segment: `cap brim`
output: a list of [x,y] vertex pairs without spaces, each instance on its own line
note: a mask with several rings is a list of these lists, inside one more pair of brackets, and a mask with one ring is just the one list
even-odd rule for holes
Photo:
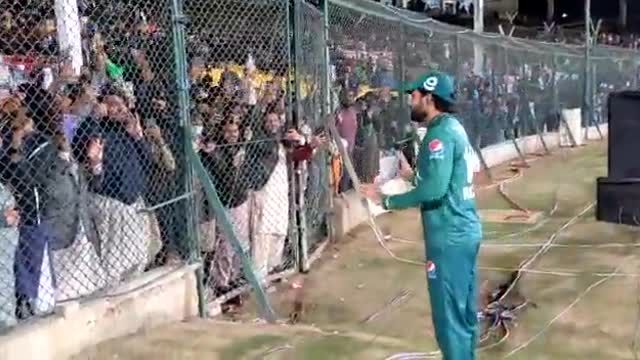
[[410,82],[402,84],[401,84],[394,89],[400,93],[409,94],[410,94],[414,91],[419,89],[421,85],[416,81],[412,81],[414,82]]

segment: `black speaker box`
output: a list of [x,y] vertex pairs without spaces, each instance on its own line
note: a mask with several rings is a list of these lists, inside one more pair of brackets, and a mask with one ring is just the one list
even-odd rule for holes
[[608,153],[608,177],[616,179],[635,178],[640,178],[640,91],[625,91],[623,92],[613,93],[609,96],[608,103],[609,132]]
[[625,91],[610,94],[608,100],[608,177],[597,179],[597,201],[596,218],[600,221],[640,226],[640,91]]

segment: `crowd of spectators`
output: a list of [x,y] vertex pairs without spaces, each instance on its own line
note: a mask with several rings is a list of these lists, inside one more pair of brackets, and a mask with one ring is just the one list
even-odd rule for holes
[[[584,69],[572,57],[560,60],[555,74],[550,63],[534,54],[526,59],[522,56],[515,57],[506,64],[500,52],[489,53],[482,71],[474,71],[473,56],[455,61],[447,50],[447,42],[413,43],[409,38],[408,53],[404,54],[406,77],[410,78],[430,68],[443,70],[455,75],[459,90],[456,110],[473,144],[477,149],[517,137],[558,130],[560,123],[559,110],[565,108],[581,108],[583,100],[582,90]],[[395,86],[393,79],[399,79],[396,54],[393,49],[397,47],[392,38],[371,34],[364,28],[338,28],[336,38],[343,37],[333,51],[333,63],[338,65],[340,96],[336,119],[342,137],[348,140],[348,148],[362,181],[374,181],[376,176],[388,174],[379,164],[397,164],[397,157],[403,157],[411,163],[415,149],[411,145],[420,132],[407,121],[405,100],[392,90]],[[618,73],[603,73],[598,74],[595,102],[596,120],[600,123],[606,121],[603,110],[608,92],[632,87],[631,79],[621,78]],[[557,104],[554,104],[553,88],[557,93]]]
[[[242,279],[241,261],[204,195],[204,183],[199,180],[185,186],[185,144],[190,144],[199,156],[232,222],[233,230],[261,279],[287,265],[286,245],[290,225],[290,168],[311,159],[327,141],[322,132],[304,134],[286,126],[287,111],[283,77],[264,81],[249,55],[240,73],[230,64],[211,63],[195,56],[188,59],[191,88],[191,134],[187,137],[179,121],[170,30],[147,14],[113,4],[101,8],[81,3],[83,67],[76,70],[68,57],[60,56],[51,4],[26,1],[3,11],[0,32],[0,195],[2,202],[0,253],[0,327],[11,326],[18,321],[50,312],[56,303],[85,296],[107,289],[158,265],[175,264],[199,249],[204,262],[207,291],[214,296],[227,292]],[[199,244],[193,248],[186,240],[188,202],[174,200],[184,196],[188,188],[193,188],[192,199],[197,207]]]
[[602,32],[598,38],[598,43],[602,45],[622,47],[625,48],[636,50],[640,49],[640,37],[636,34],[628,34],[622,35],[615,33]]
[[[579,46],[585,44],[585,33],[580,29],[564,29],[560,27],[555,27],[550,34],[548,33],[537,31],[532,31],[530,32],[536,35],[530,37],[539,40],[562,43],[562,44],[577,45]],[[624,48],[632,50],[638,50],[640,47],[640,39],[636,34],[630,33],[622,34],[615,32],[601,31],[597,36],[596,41],[598,45]],[[523,35],[521,31],[519,34]]]

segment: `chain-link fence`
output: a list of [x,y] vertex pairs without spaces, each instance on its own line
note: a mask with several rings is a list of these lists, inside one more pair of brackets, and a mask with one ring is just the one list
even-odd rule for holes
[[0,196],[3,206],[0,216],[0,326],[10,326],[21,320],[51,312],[56,303],[87,296],[97,296],[153,268],[191,262],[202,264],[202,297],[205,303],[240,302],[243,288],[258,288],[283,273],[306,268],[307,257],[331,234],[332,195],[353,188],[333,147],[323,143],[327,120],[335,123],[343,142],[360,181],[371,182],[394,178],[400,157],[412,164],[421,132],[410,125],[406,97],[394,89],[429,69],[444,70],[458,78],[460,117],[477,149],[507,140],[559,130],[561,109],[590,108],[584,125],[606,122],[603,102],[610,91],[637,87],[638,66],[636,53],[599,47],[592,51],[589,71],[585,71],[584,48],[477,34],[363,0],[333,0],[327,5],[299,0],[191,0],[120,2],[101,0],[0,1],[0,109],[1,170]]
[[[326,133],[325,125],[328,109],[326,82],[327,71],[323,55],[325,48],[325,28],[324,17],[318,8],[306,2],[300,2],[298,25],[294,30],[295,38],[299,51],[294,50],[294,54],[300,54],[295,59],[295,74],[294,79],[300,79],[295,84],[294,94],[301,94],[295,97],[293,106],[296,113],[297,125],[303,133],[309,136],[322,135]],[[331,203],[330,174],[330,157],[327,151],[317,151],[310,161],[298,164],[298,193],[297,207],[301,209],[299,222],[301,233],[301,255],[302,267],[306,270],[308,258],[330,234],[330,209]]]
[[[380,157],[394,156],[399,150],[411,150],[409,119],[405,112],[406,106],[404,98],[393,91],[401,82],[405,72],[411,72],[423,59],[413,57],[404,63],[400,57],[405,47],[414,47],[416,43],[405,41],[402,24],[366,15],[357,11],[330,3],[329,10],[330,37],[332,46],[331,61],[335,69],[335,90],[338,101],[335,113],[336,128],[354,165],[358,178],[365,182],[373,182],[380,172]],[[343,176],[339,190],[343,192],[353,188],[349,176]]]
[[[186,27],[193,100],[192,115],[202,126],[199,155],[218,193],[245,255],[252,260],[252,264],[258,278],[264,280],[266,276],[296,267],[298,254],[295,212],[291,211],[295,198],[291,156],[288,152],[293,140],[287,130],[293,128],[289,95],[290,79],[289,4],[285,1],[203,1],[185,1],[185,14],[191,20]],[[241,264],[241,259],[213,216],[205,205],[199,221],[199,235],[204,266],[205,293],[210,301],[244,286],[247,280]]]
[[[242,267],[242,257],[249,258],[258,280],[296,266],[298,249],[292,186],[292,163],[309,157],[298,143],[302,134],[286,131],[291,125],[288,91],[290,74],[288,2],[209,1],[116,3],[109,1],[58,0],[11,2],[3,8],[0,47],[0,77],[2,108],[2,177],[3,213],[1,270],[2,325],[11,325],[19,320],[51,312],[56,303],[102,293],[155,267],[202,260],[205,295],[209,302],[241,286],[247,277]],[[204,189],[208,181],[214,185],[243,253],[235,252]],[[196,151],[207,172],[207,179],[191,177],[188,151]],[[188,73],[190,85],[187,101],[181,101],[180,72]],[[187,68],[180,68],[178,58],[185,51]]]
[[[544,133],[558,131],[563,121],[562,112],[568,109],[583,109],[582,127],[606,123],[605,100],[610,91],[634,88],[637,83],[637,53],[629,50],[594,47],[590,53],[590,69],[585,71],[585,47],[541,42],[489,34],[476,34],[469,30],[441,23],[410,12],[362,0],[336,0],[330,2],[328,13],[335,64],[348,64],[337,69],[337,91],[354,93],[358,99],[354,105],[343,103],[336,113],[339,134],[345,140],[359,178],[362,182],[384,181],[396,173],[399,159],[403,157],[412,162],[416,146],[403,146],[422,136],[420,129],[413,129],[407,122],[405,96],[392,91],[396,84],[413,80],[428,70],[440,70],[455,76],[457,84],[457,114],[477,152],[482,148],[510,140],[518,147],[517,139],[536,135],[547,149]],[[350,148],[358,148],[359,140],[367,139],[366,160]],[[381,55],[391,61],[390,69],[385,67],[383,62],[372,62],[371,58]],[[399,101],[386,102],[385,98],[390,91]],[[368,122],[382,125],[374,126],[373,136],[369,135]],[[388,78],[383,84],[376,84],[370,79]],[[373,142],[386,144],[377,151],[368,151],[380,145]],[[343,179],[343,190],[348,190],[348,180]],[[584,134],[570,134],[579,140]],[[351,123],[339,120],[352,118]]]
[[181,235],[186,225],[178,202],[164,203],[185,192],[180,176],[185,170],[183,138],[178,121],[169,8],[162,3],[143,1],[133,6],[117,1],[3,1],[0,35],[0,74],[3,212],[1,268],[1,323],[6,324],[51,312],[56,303],[100,293],[159,265],[180,262],[188,255],[190,246]]

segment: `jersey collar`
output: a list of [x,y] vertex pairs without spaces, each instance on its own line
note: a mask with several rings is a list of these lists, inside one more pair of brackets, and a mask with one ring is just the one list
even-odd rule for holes
[[434,118],[427,127],[428,128],[432,128],[438,126],[439,122],[440,124],[442,120],[443,119],[447,117],[447,113],[441,113]]

